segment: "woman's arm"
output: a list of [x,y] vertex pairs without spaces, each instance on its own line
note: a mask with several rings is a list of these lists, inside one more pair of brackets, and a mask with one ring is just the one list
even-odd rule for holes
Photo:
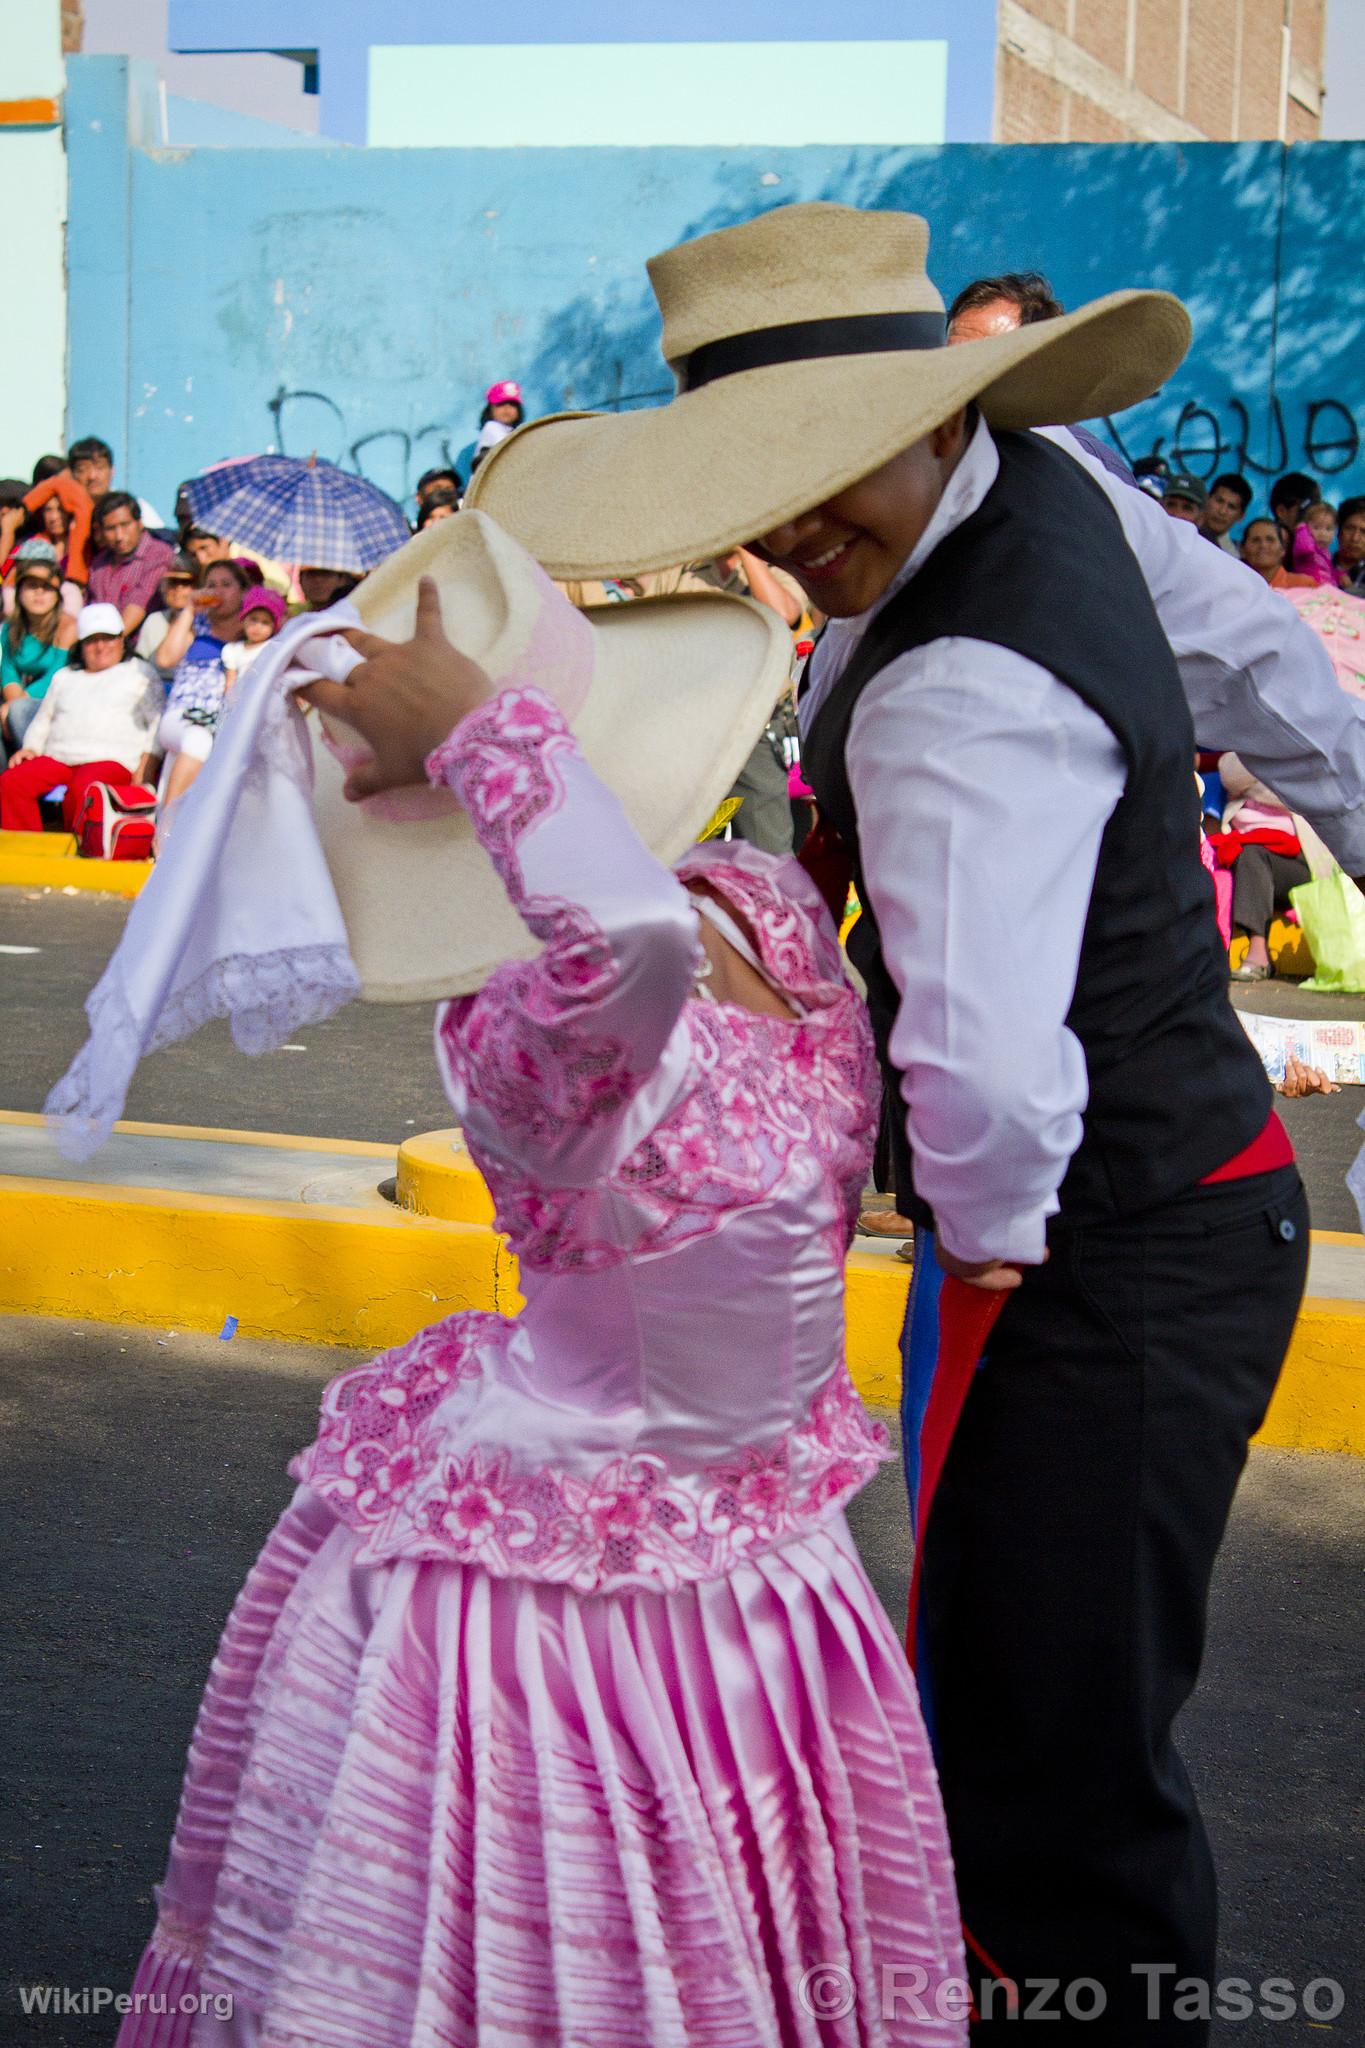
[[506,1157],[553,1164],[565,1180],[582,1181],[604,1168],[623,1113],[658,1064],[690,990],[698,957],[697,920],[682,886],[642,846],[616,801],[589,769],[555,704],[534,687],[495,692],[487,676],[445,641],[434,584],[423,578],[415,639],[401,648],[362,632],[348,636],[365,659],[345,683],[323,682],[299,693],[361,732],[375,756],[350,773],[346,793],[355,800],[429,776],[457,794],[524,921],[544,947],[539,959],[502,966],[478,995],[453,1001],[441,1012],[438,1047],[450,1093],[471,1134]]
[[164,678],[172,675],[179,662],[189,649],[193,635],[195,614],[193,606],[187,605],[170,616],[170,623],[153,657],[154,666]]
[[507,690],[464,718],[430,760],[429,771],[457,794],[519,913],[544,948],[537,960],[503,965],[479,994],[447,1004],[438,1025],[437,1046],[448,1091],[471,1136],[516,1159],[555,1164],[558,1172],[575,1181],[590,1179],[608,1165],[622,1115],[658,1065],[692,985],[698,956],[697,920],[682,886],[642,845],[614,798],[587,766],[557,706],[536,688]]
[[67,575],[75,582],[84,583],[88,575],[88,545],[93,515],[93,501],[89,493],[65,470],[34,486],[25,496],[23,502],[28,512],[35,512],[54,495],[71,517],[66,539],[67,553]]

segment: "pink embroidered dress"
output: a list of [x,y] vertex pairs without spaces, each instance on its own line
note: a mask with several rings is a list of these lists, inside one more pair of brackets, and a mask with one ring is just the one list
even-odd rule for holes
[[[878,2048],[963,2041],[958,1916],[937,1787],[905,1658],[853,1551],[840,1508],[888,1453],[843,1366],[843,1261],[868,1163],[877,1081],[868,1031],[817,892],[798,867],[736,844],[698,848],[672,876],[644,850],[545,695],[516,688],[467,717],[427,766],[459,796],[542,951],[440,1010],[436,1047],[450,1094],[521,1265],[522,1315],[456,1314],[327,1387],[318,1437],[290,1466],[301,1485],[233,1607],[196,1727],[157,1926],[138,1973],[119,2048],[647,2048]],[[772,1017],[697,997],[698,912],[679,878],[704,878],[793,1012]]]

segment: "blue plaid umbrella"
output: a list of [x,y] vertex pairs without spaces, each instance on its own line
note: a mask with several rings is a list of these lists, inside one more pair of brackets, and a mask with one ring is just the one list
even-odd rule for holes
[[194,522],[276,559],[356,573],[367,572],[406,542],[411,533],[399,505],[369,481],[326,462],[302,460],[279,455],[262,455],[218,466],[186,483],[185,492]]

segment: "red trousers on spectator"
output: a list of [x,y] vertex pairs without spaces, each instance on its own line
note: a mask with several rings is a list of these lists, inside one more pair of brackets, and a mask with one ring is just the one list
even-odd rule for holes
[[52,790],[65,785],[66,791],[62,806],[66,828],[73,832],[81,801],[90,782],[106,782],[120,788],[133,782],[133,774],[120,762],[105,760],[72,766],[43,755],[0,772],[0,830],[39,831],[44,827],[38,800]]

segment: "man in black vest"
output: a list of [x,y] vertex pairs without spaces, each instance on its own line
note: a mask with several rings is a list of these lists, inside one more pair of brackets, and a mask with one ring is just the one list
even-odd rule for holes
[[[923,1602],[936,1738],[965,1922],[974,1943],[1064,2039],[1202,2042],[1216,1973],[1216,1893],[1209,1848],[1170,1727],[1197,1679],[1210,1574],[1250,1437],[1263,1417],[1289,1339],[1306,1271],[1309,1226],[1302,1189],[1259,1062],[1231,1010],[1210,885],[1199,862],[1192,703],[1203,743],[1232,746],[1321,830],[1350,872],[1365,871],[1365,723],[1292,610],[1091,458],[1063,430],[1019,431],[1121,410],[1171,374],[1189,341],[1181,310],[1160,294],[1119,294],[1061,318],[949,349],[916,218],[820,205],[788,208],[667,252],[650,265],[680,396],[656,413],[543,423],[492,457],[475,496],[559,576],[653,566],[744,539],[797,579],[829,621],[803,699],[805,772],[851,857],[864,911],[854,939],[889,1083],[898,1096],[896,1196],[921,1224],[918,1260],[1006,1298],[949,1453],[925,1542]],[[983,2029],[1011,2023],[986,1982]]]

